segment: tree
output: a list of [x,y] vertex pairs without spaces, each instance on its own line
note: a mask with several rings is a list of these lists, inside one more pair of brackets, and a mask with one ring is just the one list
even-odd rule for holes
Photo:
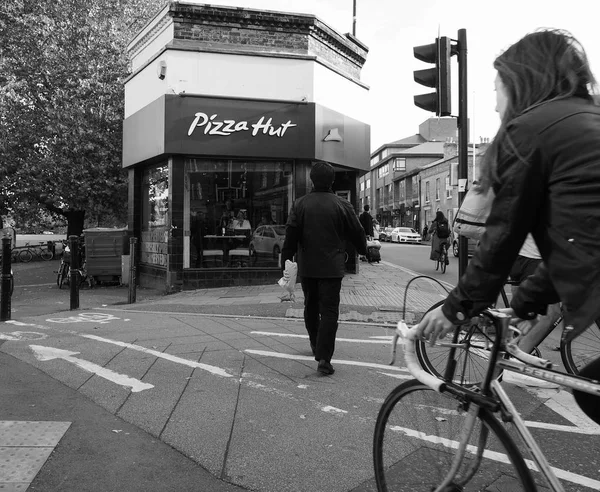
[[127,209],[127,175],[121,164],[123,105],[123,81],[129,72],[125,51],[126,43],[155,12],[162,2],[106,0],[56,0],[52,2],[39,2],[35,0],[16,0],[0,6],[0,186],[0,205],[18,221],[30,221],[39,215],[47,200],[59,209],[86,211],[88,223],[98,225],[107,219],[125,224]]

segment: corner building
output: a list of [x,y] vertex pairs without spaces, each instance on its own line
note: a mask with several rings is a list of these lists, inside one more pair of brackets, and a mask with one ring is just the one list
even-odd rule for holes
[[[280,277],[279,264],[288,213],[294,200],[311,190],[309,174],[314,161],[327,161],[336,169],[334,191],[357,206],[357,178],[369,169],[370,129],[365,122],[368,88],[359,78],[368,49],[350,34],[339,34],[313,15],[276,12],[178,2],[167,4],[127,46],[132,72],[125,83],[125,116],[123,132],[123,166],[129,171],[129,230],[138,240],[138,277],[141,286],[164,288],[166,292],[197,288],[272,283]],[[348,248],[347,271],[353,273],[359,268],[356,253]]]

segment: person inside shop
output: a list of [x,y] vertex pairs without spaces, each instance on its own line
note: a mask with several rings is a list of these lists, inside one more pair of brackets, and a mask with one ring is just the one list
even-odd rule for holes
[[233,202],[228,198],[225,202],[225,206],[222,213],[220,220],[217,234],[226,235],[227,231],[233,231],[233,222],[235,215],[233,208]]
[[261,221],[259,222],[258,226],[267,225],[271,225],[274,223],[273,222],[269,213],[265,212],[266,213],[263,213],[261,217]]

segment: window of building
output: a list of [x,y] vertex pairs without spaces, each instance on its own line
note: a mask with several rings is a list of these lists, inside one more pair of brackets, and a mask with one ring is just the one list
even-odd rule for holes
[[365,187],[365,189],[369,189],[370,187],[370,179],[367,179]]
[[416,175],[412,177],[412,196],[413,200],[414,200],[418,199],[419,193],[419,183],[418,176]]
[[285,233],[285,225],[292,200],[292,162],[272,161],[216,160],[188,158],[185,162],[184,214],[184,268],[217,268],[278,267]]
[[165,164],[150,167],[144,170],[142,177],[142,225],[140,262],[160,266],[167,266],[167,261],[169,228],[168,223],[169,201],[169,166]]
[[405,196],[406,184],[405,180],[401,180],[399,184],[399,201],[403,201],[405,200]]
[[435,197],[436,201],[439,201],[440,199],[440,178],[436,178],[435,185]]
[[452,188],[450,182],[450,178],[448,175],[445,180],[446,198],[451,198],[452,196]]
[[377,154],[371,158],[370,163],[371,167],[374,167],[380,160],[380,155],[379,153]]
[[389,174],[389,164],[386,163],[378,168],[378,178],[381,178]]
[[382,189],[380,188],[379,187],[376,191],[376,207],[379,208],[382,206]]
[[404,158],[395,158],[394,161],[394,166],[393,170],[396,171],[406,171],[406,159]]
[[425,195],[425,200],[426,202],[430,202],[430,182],[428,181],[426,182]]
[[393,195],[393,183],[392,183],[388,185],[388,203],[392,203],[394,198]]

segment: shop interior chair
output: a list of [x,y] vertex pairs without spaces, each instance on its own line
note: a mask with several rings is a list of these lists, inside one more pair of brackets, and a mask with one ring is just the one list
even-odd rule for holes
[[216,267],[219,266],[223,266],[223,254],[224,256],[223,250],[213,249],[206,249],[201,252],[202,256],[202,260],[201,264],[206,267],[207,266],[212,266]]
[[248,247],[240,247],[242,248],[233,249],[229,251],[229,256],[230,266],[243,266],[247,265],[250,261],[250,252]]

